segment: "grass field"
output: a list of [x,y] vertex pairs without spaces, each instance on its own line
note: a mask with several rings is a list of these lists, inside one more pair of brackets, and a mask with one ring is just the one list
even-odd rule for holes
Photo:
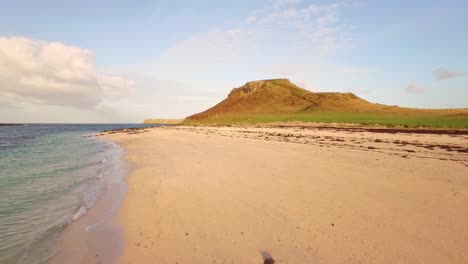
[[445,115],[397,114],[382,114],[364,113],[360,112],[354,113],[324,112],[309,112],[307,113],[286,114],[264,115],[252,115],[248,117],[242,116],[228,116],[220,118],[211,118],[204,120],[188,121],[183,122],[189,124],[214,124],[212,123],[224,124],[228,123],[233,124],[252,124],[278,122],[296,121],[307,122],[340,123],[344,123],[393,126],[398,127],[416,127],[445,128],[468,129],[468,115]]

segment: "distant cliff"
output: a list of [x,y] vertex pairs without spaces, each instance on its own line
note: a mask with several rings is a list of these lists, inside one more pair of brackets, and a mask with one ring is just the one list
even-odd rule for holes
[[144,122],[144,124],[178,124],[182,122],[184,120],[182,119],[145,119]]

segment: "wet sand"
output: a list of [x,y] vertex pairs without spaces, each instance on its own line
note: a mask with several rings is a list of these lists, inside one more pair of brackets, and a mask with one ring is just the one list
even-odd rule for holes
[[128,193],[119,211],[117,221],[123,228],[126,245],[119,263],[263,263],[262,256],[270,254],[278,263],[468,263],[468,135],[462,134],[390,133],[358,130],[354,131],[329,128],[268,126],[258,127],[191,127],[177,126],[124,132],[112,132],[104,136],[123,145],[134,168],[128,179]]
[[105,181],[106,190],[100,195],[95,204],[85,213],[67,225],[57,244],[55,249],[57,253],[49,262],[51,264],[93,264],[117,263],[124,250],[124,239],[122,226],[117,223],[116,219],[116,215],[127,190],[125,176],[130,172],[130,168],[122,158],[122,152],[117,145],[116,147],[112,162],[112,171],[96,180]]

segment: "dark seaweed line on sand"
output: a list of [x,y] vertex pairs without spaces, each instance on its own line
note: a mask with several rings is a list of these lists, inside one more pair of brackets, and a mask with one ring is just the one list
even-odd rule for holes
[[361,132],[382,133],[386,133],[393,134],[402,133],[423,134],[427,134],[450,135],[468,135],[468,130],[448,130],[426,129],[407,129],[385,128],[356,128],[344,127],[322,126],[293,126],[281,125],[277,125],[273,127],[284,128],[297,128],[306,129],[329,130],[343,131],[356,132]]

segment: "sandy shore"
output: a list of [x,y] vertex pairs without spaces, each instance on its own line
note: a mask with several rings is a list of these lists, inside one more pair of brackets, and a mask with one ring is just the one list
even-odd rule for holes
[[99,196],[94,205],[83,214],[66,226],[55,248],[56,254],[47,262],[51,264],[92,264],[116,263],[124,248],[124,242],[121,225],[116,222],[116,216],[127,189],[125,178],[131,169],[122,157],[123,153],[120,147],[116,145],[112,147],[112,153],[108,152],[110,161],[107,161],[112,169],[106,172],[99,180],[105,186],[103,191]]
[[178,127],[148,129],[145,133],[112,133],[105,136],[122,144],[128,153],[127,158],[135,167],[128,179],[128,193],[118,214],[118,221],[123,227],[126,244],[121,263],[263,263],[262,253],[268,252],[279,263],[468,263],[468,135],[397,134],[313,128],[263,127]]

